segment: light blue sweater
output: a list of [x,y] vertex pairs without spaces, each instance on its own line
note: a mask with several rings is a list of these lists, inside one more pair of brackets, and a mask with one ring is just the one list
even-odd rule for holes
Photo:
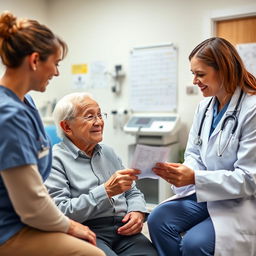
[[68,139],[65,137],[63,141],[53,146],[53,163],[51,172],[45,183],[48,189],[50,194],[61,211],[70,218],[81,223],[89,220],[103,217],[118,216],[123,216],[127,213],[133,211],[138,211],[147,213],[146,206],[143,194],[136,187],[134,183],[132,188],[126,192],[115,196],[109,199],[105,189],[104,184],[111,176],[115,171],[124,169],[120,159],[111,148],[105,145],[96,145],[93,154],[91,158],[78,148]]

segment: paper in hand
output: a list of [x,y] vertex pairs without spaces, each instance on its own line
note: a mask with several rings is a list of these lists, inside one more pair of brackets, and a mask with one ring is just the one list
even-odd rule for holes
[[170,150],[170,147],[167,147],[149,146],[137,144],[134,154],[133,159],[131,166],[131,168],[141,170],[141,174],[137,176],[139,177],[139,179],[145,178],[149,178],[158,179],[159,177],[152,170],[152,169],[158,161],[159,162],[165,162],[168,158]]

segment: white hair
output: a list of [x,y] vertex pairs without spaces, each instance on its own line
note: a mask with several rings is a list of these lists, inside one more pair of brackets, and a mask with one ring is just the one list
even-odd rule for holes
[[78,109],[79,104],[86,98],[94,99],[90,93],[84,92],[76,92],[67,95],[61,98],[57,103],[54,109],[53,114],[54,122],[57,130],[57,134],[60,138],[64,138],[65,134],[63,130],[60,125],[60,122],[65,120],[69,120],[76,116]]

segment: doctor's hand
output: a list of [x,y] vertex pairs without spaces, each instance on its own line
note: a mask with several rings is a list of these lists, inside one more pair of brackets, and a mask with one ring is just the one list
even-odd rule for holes
[[119,170],[114,173],[104,185],[105,187],[105,189],[109,197],[110,198],[114,196],[122,193],[130,189],[132,189],[131,188],[133,181],[137,180],[138,178],[138,176],[137,175],[141,173],[139,170],[133,169],[125,169],[123,170]]
[[176,163],[158,163],[152,168],[153,172],[164,179],[169,183],[174,185],[177,187],[185,186],[186,185],[195,184],[195,178],[194,171],[186,166],[182,164]]
[[90,228],[86,226],[70,219],[69,228],[67,232],[67,234],[71,235],[78,238],[83,239],[96,246],[96,236],[94,232],[89,229]]
[[145,214],[141,212],[128,212],[130,213],[126,214],[122,220],[123,224],[124,223],[126,224],[124,225],[117,230],[117,233],[120,235],[133,235],[141,232],[141,230],[142,230],[145,217]]

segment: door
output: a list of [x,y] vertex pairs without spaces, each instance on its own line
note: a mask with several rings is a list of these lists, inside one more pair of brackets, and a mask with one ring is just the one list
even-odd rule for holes
[[227,19],[223,20],[215,21],[215,36],[222,37],[226,39],[236,46],[236,44],[247,43],[256,43],[256,16],[253,16],[249,17],[231,19]]
[[234,19],[224,20],[215,21],[215,32],[216,36],[221,37],[226,39],[234,45],[240,44],[255,43],[252,45],[241,45],[237,48],[242,59],[243,60],[247,70],[255,76],[256,76],[256,16],[252,16],[250,17],[238,18]]

